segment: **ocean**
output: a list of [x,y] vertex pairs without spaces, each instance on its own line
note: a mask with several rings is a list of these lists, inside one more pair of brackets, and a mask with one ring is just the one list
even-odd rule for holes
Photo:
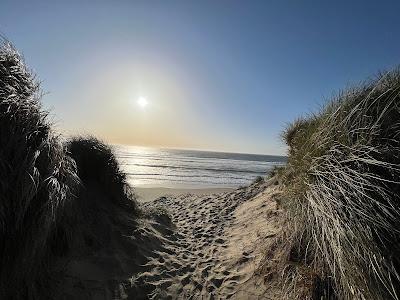
[[162,149],[128,146],[115,145],[114,149],[122,169],[127,175],[128,182],[135,187],[155,187],[178,188],[234,188],[249,184],[258,176],[265,176],[275,165],[283,165],[286,161],[286,157],[281,156],[215,152],[205,151]]

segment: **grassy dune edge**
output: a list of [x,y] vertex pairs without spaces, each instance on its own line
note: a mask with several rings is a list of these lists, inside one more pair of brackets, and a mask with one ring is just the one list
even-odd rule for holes
[[10,44],[5,44],[0,47],[0,240],[0,257],[2,266],[0,272],[0,298],[5,299],[34,299],[57,298],[58,281],[71,261],[78,257],[90,256],[91,252],[104,248],[111,243],[113,229],[128,233],[135,227],[136,218],[140,213],[133,193],[125,181],[125,176],[119,169],[115,158],[110,148],[94,138],[79,138],[66,142],[53,132],[47,117],[47,112],[42,109],[39,101],[41,94],[38,82],[26,66],[17,51]]
[[[318,299],[399,299],[399,225],[400,125],[400,69],[395,69],[355,88],[342,92],[318,113],[297,120],[287,127],[283,137],[289,147],[287,166],[277,172],[281,182],[283,192],[281,200],[287,211],[287,229],[283,235],[281,245],[284,254],[280,256],[283,284],[288,299],[302,299],[306,296]],[[270,263],[270,268],[277,267]]]

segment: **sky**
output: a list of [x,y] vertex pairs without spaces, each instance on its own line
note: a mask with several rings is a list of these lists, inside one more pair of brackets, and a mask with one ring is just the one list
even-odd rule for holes
[[[10,40],[23,55],[27,64],[38,75],[45,93],[42,100],[58,130],[66,135],[94,135],[110,143],[134,145],[266,154],[285,154],[286,148],[279,135],[285,126],[296,118],[317,110],[333,95],[342,89],[372,77],[379,71],[389,70],[400,63],[400,1],[155,1],[111,0],[83,1],[38,1],[0,0],[0,32]],[[138,104],[140,97],[148,100],[145,108]]]

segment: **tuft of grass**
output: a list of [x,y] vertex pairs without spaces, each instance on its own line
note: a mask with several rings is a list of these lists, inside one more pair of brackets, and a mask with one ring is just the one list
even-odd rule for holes
[[68,154],[76,162],[77,172],[81,182],[76,199],[66,209],[60,227],[62,231],[68,233],[66,248],[71,249],[73,255],[86,255],[94,251],[99,251],[112,245],[115,238],[115,232],[125,232],[129,235],[137,225],[137,218],[142,215],[137,203],[133,189],[126,183],[126,176],[120,169],[112,148],[93,137],[75,137],[66,143]]
[[[288,212],[288,247],[290,254],[287,259],[306,265],[318,282],[314,291],[326,299],[399,299],[400,277],[400,180],[400,69],[395,69],[357,87],[341,93],[318,113],[295,121],[283,132],[283,137],[289,147],[287,164],[281,175],[284,183],[284,204]],[[296,297],[296,285],[304,274],[299,267],[287,273],[286,290],[290,298]]]
[[253,183],[257,183],[255,184],[259,183],[264,182],[264,177],[260,176],[258,176],[254,179]]
[[282,173],[284,172],[285,168],[283,165],[276,165],[269,171],[268,176],[268,178],[271,178],[277,176],[277,177],[281,177]]
[[107,197],[107,200],[133,214],[138,214],[138,209],[136,199],[132,189],[126,182],[126,175],[120,169],[115,155],[112,148],[94,137],[76,137],[67,142],[67,146],[68,154],[73,158],[77,165],[77,169],[78,175],[82,183],[84,189],[89,187],[94,184],[98,190],[102,190]]

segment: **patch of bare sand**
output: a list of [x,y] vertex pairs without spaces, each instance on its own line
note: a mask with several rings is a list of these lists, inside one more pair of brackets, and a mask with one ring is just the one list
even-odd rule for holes
[[197,195],[161,198],[148,205],[155,206],[170,212],[172,222],[175,226],[173,233],[169,236],[165,251],[157,251],[153,257],[146,263],[146,270],[133,276],[130,281],[131,286],[126,289],[127,296],[133,299],[252,299],[281,299],[280,291],[268,289],[264,284],[264,276],[257,271],[268,240],[274,237],[280,229],[281,212],[273,199],[274,194],[279,193],[278,188],[270,183],[258,183],[232,192],[209,196],[201,196]]

